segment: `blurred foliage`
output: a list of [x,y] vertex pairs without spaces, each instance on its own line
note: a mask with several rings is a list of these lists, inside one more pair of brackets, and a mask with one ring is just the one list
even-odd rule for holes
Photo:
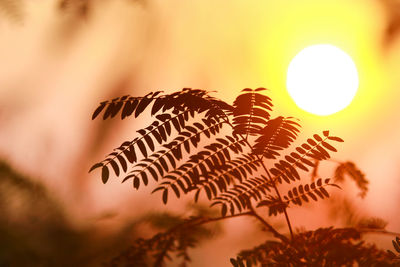
[[390,250],[387,251],[392,259],[396,262],[399,267],[400,265],[400,238],[398,237],[396,237],[394,241],[393,239],[392,242],[395,252],[394,252]]
[[[389,47],[396,39],[400,32],[400,0],[376,0],[383,8],[386,20],[382,37],[382,42],[385,48]],[[74,19],[88,19],[95,5],[101,1],[94,0],[57,0],[57,10],[61,13],[70,13]],[[14,21],[23,22],[24,14],[24,0],[0,0],[0,11]],[[144,0],[127,0],[130,2],[138,3],[144,5],[146,1]]]
[[346,174],[348,176],[355,182],[357,186],[360,190],[359,196],[363,198],[365,197],[368,191],[368,185],[369,183],[365,176],[365,174],[352,162],[348,161],[346,162],[340,163],[337,167],[335,171],[334,178],[336,182],[343,182],[345,179]]
[[82,238],[81,234],[72,230],[68,224],[64,214],[59,205],[50,195],[46,190],[44,186],[18,173],[5,163],[0,161],[0,210],[2,214],[0,218],[0,266],[53,266],[61,261],[66,263],[75,264],[76,257],[71,257],[70,254],[78,254],[82,249],[84,244],[80,242]]
[[399,35],[400,33],[400,1],[398,0],[379,0],[379,1],[382,5],[384,9],[386,17],[386,24],[383,36],[383,41],[384,45],[388,47],[389,46],[394,42]]
[[153,213],[144,217],[141,221],[149,225],[154,229],[161,231],[149,239],[141,238],[134,241],[133,245],[122,252],[103,265],[107,267],[138,266],[161,266],[167,262],[166,260],[180,261],[179,266],[189,266],[190,258],[188,250],[197,246],[203,241],[208,240],[221,232],[220,226],[216,223],[212,227],[203,225],[211,220],[209,216],[215,214],[213,210],[201,208],[197,210],[196,214],[186,219],[182,216],[169,213]]
[[4,14],[7,18],[11,19],[16,22],[21,22],[23,18],[24,14],[23,0],[0,0],[0,12]]
[[65,12],[74,14],[76,17],[81,18],[88,18],[89,15],[93,4],[93,1],[89,0],[60,0],[58,4],[58,8],[61,12]]
[[356,229],[350,228],[320,228],[313,231],[309,231],[297,234],[294,239],[287,243],[272,241],[268,241],[261,245],[253,249],[240,252],[237,258],[231,260],[232,266],[332,266],[394,266],[395,262],[391,258],[388,253],[376,248],[374,245],[366,244],[361,240],[361,234]]
[[118,233],[110,237],[99,237],[92,225],[77,229],[73,226],[58,200],[53,197],[46,189],[44,185],[20,174],[3,161],[0,162],[0,267],[23,267],[30,266],[34,267],[73,266],[99,266],[102,261],[117,251],[125,247],[128,234],[134,237],[132,229],[136,224],[132,223]]

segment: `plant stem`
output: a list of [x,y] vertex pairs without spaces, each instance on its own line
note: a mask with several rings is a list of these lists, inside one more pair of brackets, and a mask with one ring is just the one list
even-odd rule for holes
[[396,236],[400,236],[400,233],[396,232],[393,232],[382,229],[378,229],[364,228],[356,228],[359,232],[364,233],[374,233],[390,235]]
[[[280,201],[283,202],[282,199],[282,198],[276,185],[271,176],[262,159],[259,155],[255,155],[256,157],[260,162],[264,170],[272,184],[277,195]],[[285,216],[286,221],[288,226],[291,238],[292,240],[293,238],[293,231],[292,229],[290,220],[287,212],[287,208],[285,207],[283,211]],[[251,150],[253,150],[253,146],[248,142],[247,138],[244,138],[242,134],[239,134],[239,135]],[[223,119],[225,120],[225,122],[230,125],[233,130],[234,128],[234,127],[231,123],[227,117]]]
[[[261,162],[262,166],[264,169],[269,179],[270,179],[280,201],[283,202],[282,198],[278,189],[269,172],[262,161]],[[286,221],[288,226],[291,237],[292,240],[293,238],[293,231],[291,225],[291,224],[287,211],[287,207],[285,207],[283,211],[285,216]]]
[[227,216],[223,217],[208,218],[206,217],[199,221],[189,225],[193,227],[194,226],[196,226],[208,223],[222,220],[227,219],[243,216],[251,216],[254,214],[251,212],[244,212],[246,213],[241,213]]
[[284,242],[288,243],[289,241],[287,237],[281,234],[277,231],[266,221],[258,214],[257,213],[253,206],[250,204],[251,215],[258,219],[271,233],[273,233],[274,236],[280,239]]
[[242,213],[227,216],[221,217],[216,217],[212,218],[208,217],[200,217],[191,221],[187,221],[179,224],[173,227],[163,234],[167,235],[174,232],[183,227],[193,227],[209,223],[227,219],[239,217],[244,216],[250,216],[254,217],[260,221],[273,235],[282,241],[287,243],[289,241],[287,237],[281,234],[266,221],[258,214],[257,213],[251,204],[250,205],[250,211]]

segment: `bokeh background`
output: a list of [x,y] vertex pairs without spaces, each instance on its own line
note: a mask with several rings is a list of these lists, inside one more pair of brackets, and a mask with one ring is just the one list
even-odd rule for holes
[[[170,92],[186,87],[207,89],[230,104],[242,88],[268,87],[278,114],[300,118],[303,129],[302,137],[327,129],[346,140],[334,157],[340,161],[352,160],[362,169],[370,183],[369,192],[364,199],[357,197],[357,189],[351,182],[344,188],[359,213],[381,218],[388,222],[387,230],[400,233],[400,124],[399,120],[400,76],[400,2],[396,0],[280,0],[225,1],[185,0],[76,0],[50,1],[0,0],[0,157],[1,161],[0,202],[0,233],[0,259],[21,266],[46,258],[49,264],[60,260],[67,265],[98,266],[139,235],[134,223],[146,212],[165,210],[158,195],[150,195],[151,187],[136,192],[130,184],[121,184],[117,177],[104,186],[97,172],[88,174],[88,169],[125,140],[132,140],[136,129],[144,124],[144,120],[91,121],[91,115],[99,102],[126,94],[139,96],[155,90]],[[347,52],[354,60],[359,72],[360,88],[352,104],[340,112],[324,118],[301,111],[290,98],[285,88],[286,71],[291,59],[306,46],[320,43],[334,44]],[[193,266],[228,266],[228,259],[242,248],[254,246],[260,240],[247,219],[233,221],[227,221],[223,233],[193,252]],[[317,206],[291,211],[295,227],[309,229],[341,222],[329,219],[329,212],[319,212]],[[371,240],[383,248],[390,248],[392,236],[372,236]],[[172,202],[168,209],[184,212],[186,205]],[[332,170],[328,163],[320,173],[330,177]]]

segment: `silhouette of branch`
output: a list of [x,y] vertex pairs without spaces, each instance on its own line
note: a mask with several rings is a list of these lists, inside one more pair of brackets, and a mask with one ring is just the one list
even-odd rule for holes
[[399,232],[395,232],[389,231],[382,229],[363,228],[356,228],[359,232],[364,233],[372,233],[383,234],[396,236],[400,236],[400,234]]
[[197,217],[192,219],[188,221],[186,221],[173,227],[164,234],[167,234],[172,233],[176,231],[182,227],[193,227],[201,225],[212,222],[220,221],[221,220],[233,218],[243,216],[252,216],[254,212],[244,212],[246,213],[241,213],[227,216],[215,217],[214,218],[210,217]]
[[[279,191],[269,172],[264,163],[259,155],[255,155],[260,162],[263,168],[272,184],[277,195],[280,201],[282,201],[282,199]],[[291,237],[292,240],[293,238],[293,231],[291,225],[291,224],[287,211],[286,206],[283,211],[289,230]],[[245,137],[241,134],[238,135],[245,141],[245,142],[248,147],[253,151],[253,147]],[[234,127],[227,116],[224,119],[226,123],[232,127],[233,130],[234,128]]]
[[165,258],[167,254],[169,249],[173,244],[174,240],[173,238],[169,238],[168,242],[165,245],[161,252],[156,259],[154,266],[162,266],[163,264],[164,256]]
[[249,206],[251,211],[251,215],[258,219],[274,236],[278,238],[284,242],[288,243],[289,241],[287,237],[281,234],[259,215],[251,204]]
[[[261,162],[262,166],[271,182],[280,201],[283,201],[279,191],[269,172],[262,161]],[[293,234],[293,231],[291,225],[291,224],[287,211],[287,207],[284,207],[283,212],[285,216],[286,221],[288,226],[291,237],[292,240],[294,236]]]
[[192,219],[193,220],[186,221],[173,227],[164,233],[164,235],[167,235],[172,233],[182,228],[183,227],[187,228],[188,227],[194,227],[205,224],[222,220],[239,217],[244,216],[250,216],[254,217],[262,223],[274,236],[278,238],[284,242],[289,242],[288,238],[281,234],[259,215],[256,211],[252,205],[250,205],[250,211],[248,212],[241,213],[232,215],[217,217],[211,218],[213,217],[200,217]]

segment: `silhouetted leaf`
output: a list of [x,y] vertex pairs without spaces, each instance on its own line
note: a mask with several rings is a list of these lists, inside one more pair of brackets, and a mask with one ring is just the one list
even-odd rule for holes
[[133,163],[137,161],[137,159],[134,147],[133,145],[130,145],[127,149],[123,151],[123,152],[125,156],[131,164],[132,163]]
[[392,242],[393,246],[398,253],[400,253],[400,240],[397,236],[396,239],[397,240],[392,240]]
[[147,134],[143,136],[145,137],[144,138],[148,147],[149,147],[151,151],[154,151],[155,148],[154,143],[150,136]]
[[269,97],[268,97],[257,92],[265,91],[265,88],[260,88],[260,90],[252,90],[248,88],[242,90],[241,94],[235,99],[234,104],[233,113],[234,117],[233,121],[234,129],[234,133],[249,135],[256,135],[260,129],[264,128],[264,125],[268,120],[270,116],[268,110],[271,110],[272,104]]
[[92,120],[93,120],[99,115],[106,105],[107,103],[107,101],[103,101],[105,102],[101,102],[97,109],[94,112],[92,116]]
[[147,152],[146,148],[143,142],[144,141],[139,140],[138,139],[137,144],[142,154],[146,159],[148,155]]
[[166,204],[168,199],[168,190],[166,189],[164,189],[162,196],[163,203]]
[[138,189],[140,185],[140,179],[138,177],[134,177],[133,182],[133,187],[136,189]]
[[322,141],[322,139],[318,134],[314,134],[313,136],[315,140],[320,141],[318,142]]
[[109,171],[107,166],[103,166],[102,169],[102,181],[104,184],[108,181],[109,177]]
[[120,171],[119,170],[118,164],[113,160],[111,160],[110,163],[117,177],[118,176],[119,176]]
[[321,187],[320,190],[322,193],[323,194],[327,197],[329,197],[329,193],[327,192],[325,188]]
[[117,159],[119,160],[120,164],[121,165],[124,172],[128,171],[127,170],[127,164],[125,160],[121,155],[117,155]]
[[175,184],[171,184],[171,188],[172,188],[178,199],[180,197],[180,193],[179,190]]
[[103,163],[97,163],[95,164],[90,168],[89,173],[95,169],[103,166]]
[[133,112],[137,106],[139,102],[139,100],[137,99],[128,99],[130,100],[126,101],[121,113],[121,119],[125,119],[123,118],[130,116]]
[[329,136],[328,139],[331,140],[339,142],[344,142],[344,140],[338,137]]

